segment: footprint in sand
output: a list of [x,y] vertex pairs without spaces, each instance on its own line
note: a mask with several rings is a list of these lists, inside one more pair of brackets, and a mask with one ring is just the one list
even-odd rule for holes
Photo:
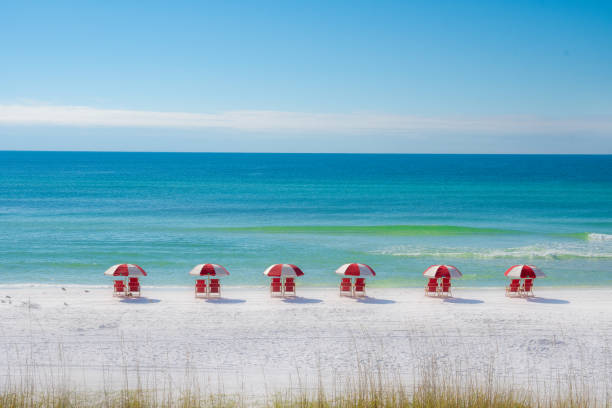
[[41,307],[39,304],[30,302],[22,301],[20,306],[27,307],[30,309],[40,309]]

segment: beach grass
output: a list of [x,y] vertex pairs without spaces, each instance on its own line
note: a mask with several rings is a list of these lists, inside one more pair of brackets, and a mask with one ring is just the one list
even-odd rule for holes
[[363,390],[334,395],[316,393],[312,395],[280,393],[270,396],[267,402],[246,402],[238,396],[202,395],[179,393],[178,397],[159,396],[155,391],[137,390],[125,390],[103,395],[82,393],[66,391],[58,393],[29,390],[7,391],[0,394],[0,408],[66,408],[70,407],[141,408],[205,408],[232,408],[256,406],[276,408],[400,408],[458,408],[462,407],[485,408],[523,408],[534,407],[549,408],[610,407],[609,403],[598,404],[588,398],[576,396],[552,400],[544,400],[519,392],[497,390],[493,391],[485,388],[457,389],[449,387],[431,389],[419,388],[411,392],[405,389]]
[[195,381],[188,386],[172,387],[166,384],[157,389],[140,387],[98,392],[73,390],[66,386],[48,386],[40,388],[31,381],[22,381],[17,384],[6,384],[0,392],[0,408],[198,408],[240,408],[255,407],[278,408],[532,408],[553,408],[612,407],[612,401],[607,397],[600,401],[592,396],[587,388],[568,383],[563,392],[556,395],[541,395],[518,388],[500,385],[494,378],[481,382],[472,379],[444,377],[427,370],[423,370],[418,383],[409,386],[403,384],[400,377],[395,375],[390,376],[380,370],[369,370],[361,368],[353,377],[326,384],[321,378],[314,387],[297,387],[265,394],[256,398],[250,398],[239,393],[231,394],[203,392]]

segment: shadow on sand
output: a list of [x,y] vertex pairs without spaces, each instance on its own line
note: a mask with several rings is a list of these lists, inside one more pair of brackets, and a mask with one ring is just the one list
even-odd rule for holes
[[386,299],[381,299],[369,297],[365,297],[363,298],[359,298],[358,297],[357,302],[361,303],[372,304],[391,304],[396,303],[395,301]]
[[322,301],[321,299],[307,298],[301,297],[297,296],[299,297],[288,298],[282,299],[285,303],[306,304],[312,304],[321,303]]
[[244,303],[247,301],[243,299],[219,298],[209,298],[205,300],[208,303],[229,304],[235,304]]
[[535,297],[531,297],[526,299],[529,302],[547,304],[569,304],[570,302],[566,300],[560,299],[547,298]]
[[139,297],[131,298],[127,297],[129,298],[124,298],[120,301],[124,303],[137,304],[145,304],[154,303],[158,303],[162,300],[157,299],[153,299],[144,297]]
[[457,304],[480,304],[484,303],[484,301],[479,299],[475,299],[457,298],[447,298],[443,300],[445,302]]

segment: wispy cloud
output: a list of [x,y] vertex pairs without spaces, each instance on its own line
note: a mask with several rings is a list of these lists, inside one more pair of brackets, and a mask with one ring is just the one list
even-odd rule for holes
[[43,125],[91,127],[123,127],[199,129],[204,128],[251,131],[314,132],[319,133],[376,132],[399,133],[422,132],[447,132],[451,133],[480,132],[499,134],[539,134],[588,132],[593,133],[612,134],[612,117],[584,118],[551,118],[522,116],[456,117],[431,117],[369,113],[333,114],[260,110],[245,110],[214,113],[161,112],[153,111],[105,109],[81,106],[15,105],[0,105],[0,125]]

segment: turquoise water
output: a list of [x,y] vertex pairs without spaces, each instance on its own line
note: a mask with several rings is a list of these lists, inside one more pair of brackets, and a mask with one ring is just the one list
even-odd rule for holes
[[0,152],[0,277],[2,283],[47,283],[108,284],[102,273],[110,265],[123,262],[138,263],[149,272],[148,285],[184,285],[193,283],[187,273],[194,264],[209,262],[224,264],[232,274],[224,283],[232,285],[266,285],[262,271],[271,263],[296,263],[306,272],[301,284],[328,286],[338,282],[332,271],[345,262],[368,262],[379,274],[372,284],[382,286],[422,286],[422,271],[432,263],[451,263],[464,272],[463,286],[503,285],[505,268],[517,263],[534,263],[550,275],[542,285],[612,285],[612,156],[422,155],[93,153],[81,152]]

